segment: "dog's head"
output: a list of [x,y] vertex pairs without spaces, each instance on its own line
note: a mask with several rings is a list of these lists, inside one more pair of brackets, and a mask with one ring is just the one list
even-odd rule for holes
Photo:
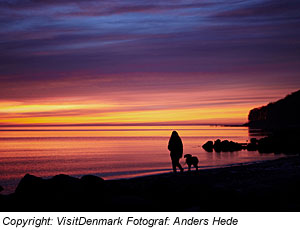
[[190,154],[186,154],[185,153],[184,158],[189,158],[193,156]]

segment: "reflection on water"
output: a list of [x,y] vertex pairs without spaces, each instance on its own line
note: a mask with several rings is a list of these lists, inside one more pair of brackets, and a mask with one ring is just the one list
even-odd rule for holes
[[4,187],[6,192],[12,192],[19,181],[26,173],[44,177],[50,177],[61,173],[76,176],[92,174],[108,179],[124,178],[166,172],[171,172],[171,164],[167,144],[171,133],[173,129],[178,131],[184,144],[184,154],[189,153],[199,158],[200,169],[268,159],[280,157],[272,155],[262,155],[257,152],[250,152],[244,151],[228,153],[208,153],[200,147],[208,140],[225,139],[246,143],[252,137],[261,137],[265,135],[257,130],[249,130],[245,127],[195,126],[122,126],[98,127],[41,127],[35,128],[27,127],[0,128],[0,184]]
[[270,134],[272,133],[269,131],[264,131],[260,129],[254,128],[248,128],[248,132],[249,138],[250,140],[253,136],[253,138],[261,138],[269,135]]

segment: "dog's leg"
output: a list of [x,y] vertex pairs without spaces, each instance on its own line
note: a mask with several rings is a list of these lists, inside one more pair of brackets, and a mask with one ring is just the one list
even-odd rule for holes
[[188,171],[192,170],[191,169],[191,165],[188,165]]

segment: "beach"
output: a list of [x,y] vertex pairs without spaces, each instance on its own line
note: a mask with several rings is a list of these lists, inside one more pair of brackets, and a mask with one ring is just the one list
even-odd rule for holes
[[299,185],[300,181],[300,156],[289,156],[280,159],[221,168],[203,170],[180,173],[169,173],[118,180],[104,180],[95,176],[84,176],[80,179],[64,175],[59,175],[49,179],[43,179],[28,174],[21,180],[14,194],[0,196],[1,206],[1,211],[300,211]]

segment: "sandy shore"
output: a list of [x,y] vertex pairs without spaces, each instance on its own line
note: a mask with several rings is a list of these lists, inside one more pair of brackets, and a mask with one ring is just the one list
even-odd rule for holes
[[1,211],[300,211],[300,156],[291,156],[290,157],[247,165],[234,166],[225,168],[211,169],[173,174],[172,173],[129,179],[105,181],[95,176],[86,176],[79,179],[64,175],[60,175],[48,180],[28,175],[23,178],[13,195],[0,195]]

